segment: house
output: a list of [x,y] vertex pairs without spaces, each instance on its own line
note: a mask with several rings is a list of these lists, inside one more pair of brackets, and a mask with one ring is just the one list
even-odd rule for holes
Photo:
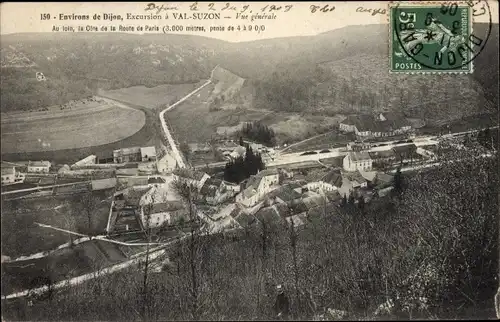
[[246,153],[246,149],[244,147],[240,146],[238,146],[228,155],[231,160],[234,160],[240,157],[242,157],[244,158]]
[[156,149],[154,146],[150,146],[148,147],[142,147],[140,148],[141,160],[143,162],[149,162],[156,161]]
[[378,163],[385,162],[389,163],[393,162],[396,158],[396,156],[395,152],[391,149],[389,150],[378,151],[368,152],[368,153],[370,157],[373,161]]
[[273,190],[279,183],[279,172],[275,169],[270,170],[262,170],[257,174],[249,178],[246,184],[244,189],[236,197],[236,202],[237,202],[247,207],[251,207],[257,204],[259,200],[263,198],[267,193]]
[[177,161],[176,160],[170,153],[166,153],[166,154],[157,160],[157,171],[160,173],[171,173],[175,169],[177,165]]
[[377,187],[386,187],[392,185],[394,178],[394,177],[388,174],[382,172],[378,172],[373,182]]
[[343,183],[345,183],[345,180],[347,180],[352,188],[366,188],[367,186],[367,181],[360,172],[359,170],[355,172],[345,172],[343,178],[345,179]]
[[48,161],[30,161],[29,160],[27,169],[29,173],[48,173],[51,167],[51,163]]
[[360,188],[366,188],[368,184],[367,180],[365,179],[359,171],[355,171],[357,172],[345,172],[342,174],[343,178],[343,182],[341,187],[338,190],[340,194],[343,197],[345,194],[348,198],[351,193]]
[[224,154],[229,154],[235,150],[236,148],[240,147],[240,145],[231,141],[225,141],[217,147],[217,151],[218,150]]
[[226,181],[223,181],[222,184],[228,191],[231,191],[231,193],[236,194],[240,192],[241,191],[240,187],[241,189],[240,185]]
[[200,193],[205,199],[208,204],[214,205],[219,204],[225,201],[233,196],[233,191],[227,189],[225,185],[222,180],[214,178],[208,178],[205,182],[200,191]]
[[78,161],[72,165],[71,164],[71,168],[75,168],[88,165],[92,165],[96,164],[97,159],[96,155],[90,155],[83,159]]
[[182,221],[186,222],[190,220],[188,211],[184,204],[180,201],[168,201],[164,202],[143,205],[141,208],[140,216],[143,227],[155,228],[164,225],[171,225]]
[[359,137],[365,138],[370,137],[381,137],[392,136],[411,131],[411,126],[402,114],[394,113],[380,113],[377,115],[350,115],[339,124],[339,129],[344,132],[353,132]]
[[95,153],[96,159],[96,163],[101,164],[114,163],[113,151],[103,151],[101,152],[97,152]]
[[315,181],[306,184],[307,189],[311,191],[315,191],[319,192],[320,191],[324,192],[329,191],[333,191],[339,188],[342,184],[342,176],[340,170],[331,170],[319,179]]
[[15,167],[2,167],[1,170],[1,181],[2,185],[5,184],[11,184],[15,182],[15,178],[16,174]]
[[139,147],[131,147],[129,148],[124,148],[116,150],[113,151],[113,157],[114,163],[136,162],[140,162],[142,161],[141,148]]
[[285,203],[290,202],[301,197],[301,193],[297,192],[291,185],[284,185],[271,192],[269,195],[269,200],[270,198],[271,203]]
[[189,151],[191,151],[193,153],[207,153],[211,151],[212,149],[212,147],[207,143],[188,143]]
[[183,183],[196,188],[200,191],[206,181],[211,177],[209,175],[203,172],[198,171],[190,169],[184,169],[178,168],[173,171],[174,179],[181,183]]
[[350,152],[344,157],[343,162],[343,166],[344,170],[349,171],[355,171],[359,169],[366,170],[371,170],[373,161],[370,157],[370,155],[366,152]]

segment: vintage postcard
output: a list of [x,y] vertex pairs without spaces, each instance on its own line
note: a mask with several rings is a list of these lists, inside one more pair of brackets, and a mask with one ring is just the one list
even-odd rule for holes
[[0,3],[1,97],[1,223],[2,321],[84,321],[277,320],[359,320],[500,319],[499,265],[499,128],[499,59],[498,0],[465,1],[159,2],[98,2]]

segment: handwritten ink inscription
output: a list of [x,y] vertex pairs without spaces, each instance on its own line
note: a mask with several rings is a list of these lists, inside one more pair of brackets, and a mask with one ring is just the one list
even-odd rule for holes
[[356,12],[367,13],[371,13],[372,16],[379,14],[383,15],[387,13],[386,10],[387,9],[378,8],[374,9],[370,8],[358,7],[356,10]]

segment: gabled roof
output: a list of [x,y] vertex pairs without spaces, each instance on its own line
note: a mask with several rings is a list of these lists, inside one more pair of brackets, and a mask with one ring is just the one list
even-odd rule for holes
[[326,183],[328,183],[334,186],[339,187],[342,185],[342,175],[340,171],[338,170],[332,170],[324,176],[321,180]]
[[354,171],[356,172],[344,172],[343,175],[344,178],[352,182],[354,181],[360,184],[361,184],[367,181],[366,180],[361,174],[359,171]]
[[382,113],[386,120],[384,121],[380,120],[377,116],[365,114],[359,115],[351,115],[341,122],[341,124],[356,126],[357,130],[361,132],[369,131],[374,132],[386,132],[402,128],[402,127],[410,125],[406,119],[402,114],[396,113]]
[[215,197],[217,193],[218,187],[210,185],[204,184],[202,188],[200,189],[200,193],[203,195],[210,197]]
[[355,162],[362,161],[366,161],[371,160],[370,156],[368,152],[349,152],[349,157]]
[[288,185],[284,185],[275,190],[268,195],[273,198],[275,197],[279,198],[285,202],[291,201],[293,200],[301,197],[301,194],[295,191],[292,187]]
[[1,175],[10,175],[15,173],[15,171],[14,167],[1,167]]
[[28,166],[43,167],[50,167],[51,165],[52,164],[48,161],[29,161]]
[[140,148],[141,156],[145,156],[152,157],[156,156],[156,148],[154,146],[150,146],[148,147],[142,147]]
[[277,175],[279,174],[277,169],[267,169],[261,171],[255,175],[250,177],[247,182],[245,186],[247,188],[251,187],[251,185],[255,189],[257,189],[260,184],[260,182],[264,177],[273,175]]
[[256,189],[252,186],[249,186],[241,192],[242,195],[244,199],[248,199],[255,195],[257,193]]

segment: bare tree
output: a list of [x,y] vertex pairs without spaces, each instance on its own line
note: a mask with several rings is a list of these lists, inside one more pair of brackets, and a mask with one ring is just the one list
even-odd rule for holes
[[94,230],[93,227],[93,219],[96,214],[99,207],[100,202],[99,198],[98,198],[91,193],[93,192],[91,192],[84,194],[81,200],[82,208],[83,206],[83,211],[87,219],[87,232],[90,238],[90,236],[92,236]]

